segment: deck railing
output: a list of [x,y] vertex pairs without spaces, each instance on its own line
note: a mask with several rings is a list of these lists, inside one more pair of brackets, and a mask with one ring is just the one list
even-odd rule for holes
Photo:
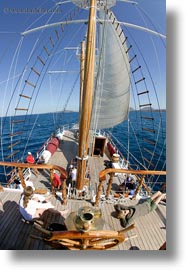
[[138,170],[122,169],[108,168],[104,170],[102,170],[99,174],[99,182],[98,189],[96,197],[95,206],[98,206],[103,188],[103,182],[106,181],[106,175],[109,174],[110,176],[109,181],[108,179],[108,184],[106,192],[106,198],[109,198],[110,193],[112,188],[113,178],[115,173],[123,173],[128,174],[141,175],[141,177],[139,179],[138,185],[135,191],[133,198],[137,197],[136,196],[139,192],[142,187],[142,186],[146,189],[148,193],[150,192],[149,188],[147,186],[144,181],[145,175],[166,175],[166,171],[161,171],[143,170]]
[[56,170],[60,172],[62,183],[62,204],[66,205],[67,203],[66,185],[67,173],[65,169],[59,166],[50,164],[34,164],[24,163],[8,162],[4,162],[0,161],[0,166],[2,166],[13,167],[18,169],[18,175],[20,179],[22,187],[26,189],[26,185],[23,173],[23,170],[28,168],[33,169],[40,169],[44,170],[45,169],[50,171],[50,179],[51,183],[52,193],[55,194],[55,190],[53,182],[54,174],[54,170]]

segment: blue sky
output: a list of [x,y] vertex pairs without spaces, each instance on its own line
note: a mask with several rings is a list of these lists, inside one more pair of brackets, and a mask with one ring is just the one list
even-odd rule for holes
[[[29,77],[30,68],[34,66],[37,58],[44,46],[51,49],[50,37],[56,39],[54,28],[46,30],[42,33],[38,32],[29,35],[24,38],[19,34],[26,30],[48,23],[63,21],[70,16],[78,19],[83,18],[87,15],[87,11],[81,11],[77,18],[74,14],[76,7],[72,4],[66,4],[61,6],[56,10],[55,1],[42,1],[36,0],[32,1],[18,0],[1,0],[0,3],[0,67],[0,92],[1,108],[0,115],[4,115],[8,104],[7,102],[11,94],[14,93],[15,89],[24,88],[24,80],[29,78],[34,83],[37,79],[37,75],[34,77]],[[66,105],[69,97],[69,93],[71,92],[70,100],[72,105],[66,109],[78,110],[79,88],[79,81],[77,78],[78,74],[79,62],[77,58],[73,60],[71,57],[73,51],[75,56],[75,50],[65,51],[58,47],[55,51],[54,60],[49,60],[50,64],[47,70],[64,70],[66,63],[71,64],[73,73],[68,73],[48,75],[43,79],[42,84],[38,93],[35,91],[33,101],[38,94],[37,101],[34,106],[34,112],[39,113],[54,111],[63,109]],[[156,30],[166,35],[166,8],[164,0],[139,0],[138,3],[139,8],[136,8],[132,5],[124,3],[118,2],[113,10],[117,16],[118,20],[136,24]],[[154,79],[154,83],[157,88],[157,93],[160,98],[159,102],[162,108],[166,108],[166,71],[165,62],[166,50],[161,40],[154,36],[132,29],[128,29],[132,40],[134,37],[139,50],[145,52],[145,59],[150,65]],[[79,45],[84,36],[85,25],[78,25],[77,29],[73,26],[69,26],[63,37],[62,46],[74,47]],[[12,113],[19,99],[15,91],[13,100],[16,102],[10,105],[8,115]],[[19,75],[24,71],[25,76],[18,82]],[[29,94],[33,89],[28,87],[25,94]],[[28,59],[33,48],[34,53],[28,62]],[[39,71],[41,68],[38,63],[36,66]],[[41,36],[41,43],[36,41]],[[144,13],[148,13],[148,20]],[[153,107],[157,107],[157,101]],[[56,79],[62,78],[60,82]],[[151,99],[156,99],[154,95]],[[153,28],[155,24],[157,29]],[[25,106],[20,103],[19,106]]]

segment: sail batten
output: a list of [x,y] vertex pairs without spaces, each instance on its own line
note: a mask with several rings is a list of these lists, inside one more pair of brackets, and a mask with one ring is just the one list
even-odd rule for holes
[[[98,129],[109,128],[114,126],[122,122],[127,119],[128,115],[129,107],[130,91],[130,70],[129,57],[126,52],[128,48],[126,43],[122,44],[126,38],[120,26],[117,25],[117,23],[112,23],[107,20],[111,13],[106,14],[102,11],[100,11],[100,18],[104,19],[104,23],[100,25],[99,52],[99,58],[97,61],[96,77],[95,81],[94,100],[92,117],[91,122],[91,129]],[[114,14],[112,12],[112,18],[115,18]]]

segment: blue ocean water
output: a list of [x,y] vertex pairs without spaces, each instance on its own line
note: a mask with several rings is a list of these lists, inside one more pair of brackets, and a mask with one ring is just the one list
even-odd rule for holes
[[[162,111],[160,119],[159,113],[153,112],[154,122],[148,120],[142,121],[142,114],[133,110],[129,115],[129,120],[108,130],[113,136],[113,142],[117,147],[125,158],[129,157],[130,164],[133,168],[139,169],[143,169],[142,164],[145,164],[146,168],[157,170],[166,170],[166,112]],[[61,113],[50,113],[34,115],[28,115],[24,120],[24,124],[20,122],[14,129],[10,131],[10,124],[12,120],[12,117],[7,117],[2,120],[2,140],[0,159],[6,161],[6,157],[10,156],[11,152],[8,146],[10,143],[10,132],[14,133],[21,130],[22,132],[17,139],[21,142],[17,148],[15,147],[14,151],[18,151],[16,159],[24,161],[28,151],[31,151],[33,154],[37,152],[43,144],[48,138],[59,126],[69,124],[71,125],[78,122],[78,112],[63,112]],[[148,180],[154,182],[155,189],[158,189],[161,184],[165,181],[165,177],[161,176]],[[155,146],[147,142],[144,138],[156,142]],[[1,182],[3,178],[3,175],[2,167],[0,166]],[[150,112],[143,112],[143,116],[149,117]],[[147,128],[155,131],[155,133],[144,130]],[[131,154],[129,156],[126,150],[129,147]],[[16,116],[16,120],[22,119],[22,116]],[[137,158],[139,162],[137,165]],[[150,161],[150,163],[145,161]]]

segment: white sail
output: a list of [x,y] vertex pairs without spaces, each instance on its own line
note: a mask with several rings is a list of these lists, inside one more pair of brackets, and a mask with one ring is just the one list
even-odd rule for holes
[[103,19],[104,23],[100,23],[99,56],[97,62],[96,77],[95,82],[94,101],[92,115],[91,128],[96,129],[107,128],[112,127],[122,122],[127,119],[129,107],[130,91],[129,92],[130,84],[130,68],[127,50],[126,41],[124,44],[125,37],[118,23],[111,23],[110,20],[114,21],[115,15],[109,13],[105,15],[104,11],[100,11],[100,19]]

